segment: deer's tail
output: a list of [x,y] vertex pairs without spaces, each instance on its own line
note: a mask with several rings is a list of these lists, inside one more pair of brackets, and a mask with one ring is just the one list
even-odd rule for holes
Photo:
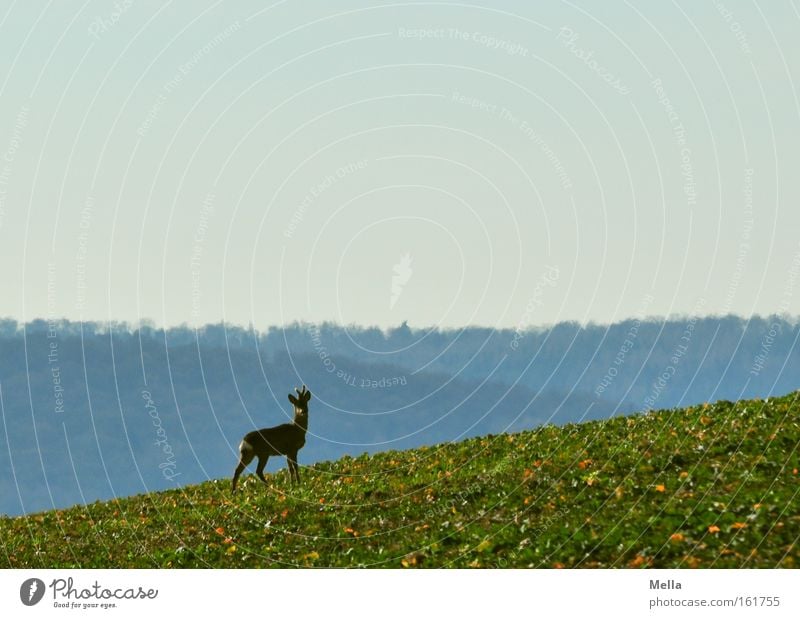
[[251,445],[246,438],[242,440],[239,446],[239,450],[242,461],[246,459],[248,464],[251,461],[255,454],[255,450],[252,444]]

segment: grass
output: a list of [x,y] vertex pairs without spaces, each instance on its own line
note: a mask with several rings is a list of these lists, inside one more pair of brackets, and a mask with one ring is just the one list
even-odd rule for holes
[[800,391],[780,398],[711,404],[559,427],[547,426],[528,432],[490,436],[400,452],[395,451],[325,462],[303,469],[303,484],[291,487],[285,469],[270,477],[268,487],[249,475],[236,496],[230,495],[228,478],[189,487],[14,518],[0,517],[0,558],[10,568],[106,567],[191,568],[328,567],[661,567],[797,567],[800,524],[798,444],[800,436]]

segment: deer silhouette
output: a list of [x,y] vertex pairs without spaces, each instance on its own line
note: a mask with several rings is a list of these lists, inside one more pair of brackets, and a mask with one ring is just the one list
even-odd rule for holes
[[255,474],[266,484],[264,469],[271,455],[286,455],[291,482],[300,482],[300,478],[297,460],[297,452],[303,447],[308,426],[308,403],[311,397],[311,392],[303,385],[302,390],[296,389],[297,397],[289,393],[288,398],[294,407],[294,422],[254,431],[245,435],[239,447],[240,459],[232,480],[232,492],[235,493],[239,476],[254,458],[259,458]]

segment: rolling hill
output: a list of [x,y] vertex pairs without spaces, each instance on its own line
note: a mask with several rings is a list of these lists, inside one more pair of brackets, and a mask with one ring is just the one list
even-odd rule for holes
[[171,490],[0,520],[0,560],[9,568],[81,567],[222,568],[290,567],[619,567],[623,568],[798,567],[800,525],[800,391],[777,398],[700,405],[561,426],[545,425],[531,431],[491,435],[402,451],[389,451],[318,463],[302,469],[303,485],[289,486],[285,468],[269,476],[268,487],[248,475],[239,494],[231,496],[227,478]]

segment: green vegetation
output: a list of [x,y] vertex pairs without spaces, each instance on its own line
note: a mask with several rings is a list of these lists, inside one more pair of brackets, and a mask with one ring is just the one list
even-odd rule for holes
[[766,401],[725,402],[561,427],[548,426],[522,433],[485,437],[432,447],[324,462],[302,470],[303,485],[292,488],[285,469],[270,477],[269,488],[249,475],[236,496],[230,496],[230,478],[181,489],[21,517],[0,519],[1,559],[9,567],[326,567],[330,566],[437,567],[798,567],[800,405],[799,392]]

